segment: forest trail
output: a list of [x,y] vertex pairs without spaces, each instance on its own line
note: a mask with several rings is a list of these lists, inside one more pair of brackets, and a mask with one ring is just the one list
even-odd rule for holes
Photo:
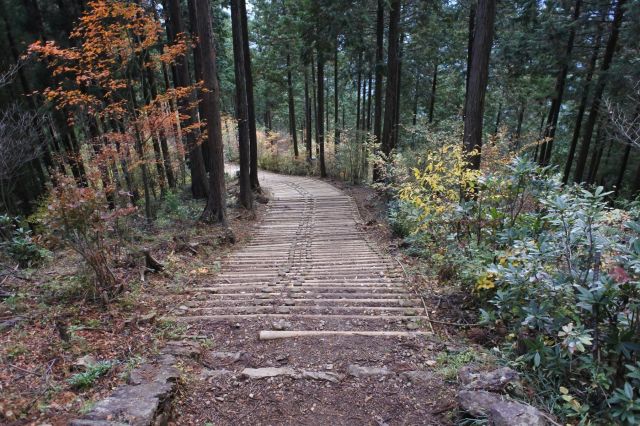
[[[175,312],[175,320],[189,324],[188,334],[207,338],[213,347],[203,354],[202,367],[180,401],[177,410],[179,423],[253,424],[447,424],[438,414],[448,411],[453,392],[428,366],[444,345],[435,337],[421,330],[426,323],[420,322],[423,312],[422,301],[405,286],[403,272],[399,264],[383,252],[361,228],[361,220],[354,199],[326,182],[315,179],[261,172],[261,182],[271,195],[267,211],[250,242],[227,257],[214,280],[206,286],[184,289],[184,302]],[[264,330],[349,331],[417,331],[408,337],[327,336],[264,340],[257,338]]]
[[220,274],[208,286],[189,289],[208,296],[188,305],[181,318],[188,321],[255,318],[259,316],[263,318],[295,320],[304,330],[376,330],[417,329],[416,322],[424,311],[420,299],[405,287],[403,271],[395,260],[383,254],[359,227],[361,221],[356,204],[352,198],[330,184],[316,179],[261,172],[261,182],[272,196],[265,217],[250,242],[224,261]]

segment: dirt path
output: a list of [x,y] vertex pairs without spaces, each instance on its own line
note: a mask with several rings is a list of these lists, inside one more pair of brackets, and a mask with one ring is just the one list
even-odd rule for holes
[[[421,301],[405,285],[402,271],[395,260],[383,254],[361,229],[357,208],[351,197],[327,183],[315,179],[262,173],[261,182],[272,196],[262,223],[251,241],[228,257],[223,263],[220,274],[206,286],[184,289],[184,303],[175,310],[175,320],[189,325],[188,334],[206,337],[211,346],[198,364],[190,365],[194,379],[188,384],[176,410],[178,424],[342,424],[447,424],[446,412],[451,408],[453,391],[438,372],[431,369],[437,354],[448,346],[426,332]],[[381,331],[416,331],[411,337],[322,336],[263,341],[257,338],[261,330]]]

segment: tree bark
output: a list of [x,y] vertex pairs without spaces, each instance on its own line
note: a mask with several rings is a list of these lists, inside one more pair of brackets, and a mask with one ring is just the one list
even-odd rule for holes
[[592,78],[595,70],[602,39],[602,26],[599,24],[597,28],[594,47],[587,70],[582,90],[582,96],[576,118],[573,134],[571,141],[563,175],[563,182],[565,185],[568,181],[576,151],[577,145],[581,130],[583,117],[586,107],[588,101]]
[[381,143],[382,152],[388,156],[394,148],[394,138],[397,101],[398,94],[399,64],[398,54],[399,36],[399,29],[401,0],[392,0],[389,20],[388,43],[388,59],[387,63],[388,77],[386,88],[385,101],[384,124]]
[[212,25],[209,2],[197,1],[196,18],[203,70],[203,77],[204,85],[207,90],[204,94],[204,120],[207,124],[207,132],[210,167],[209,180],[209,194],[206,206],[201,216],[202,220],[215,223],[226,223],[226,193],[224,175],[224,163],[220,108],[220,91],[217,74],[216,53],[213,41]]
[[549,163],[559,116],[567,74],[576,32],[576,24],[579,18],[582,0],[575,0],[574,9],[568,37],[566,50],[555,85],[554,93],[545,130],[543,137],[544,141],[541,146],[539,163],[544,166]]
[[[250,181],[252,190],[259,190],[260,186],[258,176],[258,156],[257,137],[255,111],[254,92],[251,59],[249,44],[248,19],[247,20],[246,0],[240,0],[240,7],[242,26],[243,48],[245,67],[245,75],[246,85],[249,127],[250,157]],[[298,145],[295,139],[294,144]]]
[[593,132],[597,119],[605,86],[607,81],[607,72],[612,61],[615,52],[619,34],[620,27],[623,19],[625,0],[618,0],[615,11],[610,34],[605,51],[600,75],[597,82],[589,115],[586,121],[583,138],[578,156],[574,178],[575,183],[582,181]]
[[438,62],[436,62],[434,66],[434,70],[433,74],[431,92],[429,103],[429,123],[433,122],[435,102],[437,82]]
[[[203,152],[197,137],[199,133],[192,130],[186,133],[186,144],[189,157],[189,166],[191,174],[191,191],[194,198],[207,198],[209,190],[206,178],[206,170],[204,161]],[[179,101],[179,112],[187,117],[181,125],[182,129],[193,126],[198,121],[197,110],[195,106],[196,102],[196,95],[193,91],[188,97],[182,97]],[[178,34],[184,32],[179,0],[168,0],[168,10],[171,23],[173,42]],[[177,57],[175,65],[176,75],[176,87],[191,87],[191,79],[189,75],[188,60],[186,56]]]
[[309,78],[308,67],[309,66],[305,65],[305,79],[304,86],[305,108],[305,134],[306,158],[308,162],[311,162],[312,158],[312,114],[311,110],[312,108],[310,100],[309,87]]
[[467,60],[465,94],[465,104],[463,108],[463,119],[466,115],[466,106],[469,88],[469,84],[471,72],[472,60],[473,47],[475,35],[476,21],[476,16],[477,4],[478,0],[471,0],[470,6],[468,28],[467,53]]
[[474,32],[470,73],[465,107],[464,128],[464,151],[471,155],[469,167],[476,170],[480,169],[482,141],[482,129],[485,95],[488,78],[489,63],[492,44],[496,11],[496,0],[479,0],[476,13],[476,28]]
[[246,56],[244,52],[243,30],[242,19],[242,8],[240,4],[244,0],[231,0],[231,10],[235,77],[236,91],[236,117],[238,122],[239,156],[240,169],[239,182],[239,199],[240,203],[245,209],[249,210],[253,209],[253,202],[251,189],[250,166],[251,159],[249,134],[250,130],[249,122],[248,101],[245,62]]
[[294,152],[294,156],[297,158],[299,155],[296,125],[295,106],[294,102],[293,89],[290,54],[288,52],[286,57],[287,71],[288,100],[289,120],[289,125],[290,133],[293,143]]
[[317,94],[318,98],[317,109],[317,114],[318,118],[317,123],[317,132],[316,139],[319,147],[320,175],[324,179],[327,175],[325,162],[324,129],[323,117],[324,113],[324,69],[325,61],[322,52],[318,52],[317,65]]
[[340,129],[338,124],[339,122],[339,90],[338,59],[339,41],[336,37],[336,44],[334,54],[334,141],[336,148],[340,142]]
[[[197,83],[203,81],[202,49],[200,44],[196,43],[192,50],[193,56],[193,61],[194,81]],[[192,37],[196,38],[198,33],[197,22],[197,5],[198,0],[188,0],[187,3],[188,7],[189,25],[189,30]],[[210,149],[208,146],[209,142],[207,137],[201,143],[201,149],[203,156],[206,172],[210,172],[210,167],[211,161],[209,157]],[[198,107],[199,116],[195,114],[195,122],[202,119],[205,114],[204,109],[204,91],[197,91],[198,102],[199,100]],[[191,84],[191,76],[189,76],[190,80],[189,81]]]
[[376,31],[376,42],[375,77],[375,94],[374,117],[374,133],[375,139],[378,144],[381,142],[382,130],[382,101],[383,93],[384,49],[384,6],[385,0],[378,0],[377,8]]

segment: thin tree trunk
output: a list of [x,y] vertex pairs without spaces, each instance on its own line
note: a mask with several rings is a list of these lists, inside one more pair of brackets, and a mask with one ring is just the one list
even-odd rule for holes
[[496,0],[479,0],[476,13],[476,28],[474,34],[471,65],[465,108],[464,129],[464,151],[470,155],[470,168],[478,170],[480,168],[482,141],[482,129],[485,93],[487,84],[490,55],[492,45],[496,10]]
[[524,118],[525,108],[525,104],[523,103],[519,108],[517,121],[514,144],[514,149],[516,150],[519,148],[522,129],[522,126]]
[[416,83],[414,93],[413,105],[412,124],[415,127],[417,124],[418,106],[418,102],[419,96],[418,96],[420,88],[420,76],[419,69],[420,68],[416,67],[415,82]]
[[[357,92],[356,101],[356,133],[358,136],[358,132],[360,129],[360,122],[361,114],[360,116],[361,94],[362,77],[361,62],[361,54],[358,60],[358,74],[356,88]],[[355,137],[359,138],[359,136]]]
[[389,72],[386,90],[385,102],[384,123],[381,145],[384,154],[389,155],[394,148],[393,135],[395,131],[395,122],[398,91],[399,67],[398,53],[400,12],[401,4],[401,0],[392,0],[389,22],[388,43],[388,63],[387,67]]
[[319,117],[318,111],[317,92],[316,87],[317,89],[316,68],[316,64],[313,57],[312,55],[311,62],[312,86],[311,84],[312,91],[313,119],[315,127],[316,141],[316,154],[319,155],[320,148],[317,142],[318,141],[319,127],[319,121],[322,121],[322,115],[320,115],[320,120]]
[[378,0],[377,8],[376,31],[375,85],[374,125],[374,135],[377,143],[381,143],[382,131],[382,108],[383,92],[384,50],[384,6],[385,0]]
[[400,119],[401,92],[402,70],[403,57],[404,45],[404,40],[405,34],[403,30],[400,35],[399,44],[399,54],[398,56],[396,94],[395,98],[394,117],[394,124],[392,136],[392,146],[395,147],[399,145]]
[[334,54],[334,141],[336,148],[340,142],[340,129],[338,124],[339,122],[339,90],[338,59],[339,41],[336,37],[336,44]]
[[216,59],[216,53],[213,41],[212,23],[209,3],[204,1],[198,1],[196,10],[197,32],[200,46],[204,86],[207,90],[204,94],[204,120],[207,124],[208,147],[210,164],[209,183],[209,194],[206,206],[200,218],[206,222],[226,223],[226,192],[224,176],[224,163],[219,94],[220,90],[218,81]]
[[307,161],[311,163],[312,157],[312,120],[311,105],[309,93],[309,84],[308,67],[309,66],[305,65],[305,70],[304,75],[305,79],[304,86],[305,108],[305,135],[306,153]]
[[320,176],[323,178],[327,176],[325,161],[324,130],[324,124],[322,118],[324,114],[324,70],[325,61],[321,52],[318,52],[317,65],[317,89],[318,93],[317,114],[319,118],[317,121],[317,126],[318,132],[316,137],[319,148],[320,164]]
[[367,104],[366,121],[366,125],[365,127],[367,131],[371,131],[371,127],[372,95],[373,74],[372,69],[370,63],[368,74]]
[[[189,131],[184,135],[186,138],[186,147],[189,157],[189,166],[191,174],[191,191],[194,198],[207,198],[209,190],[206,178],[206,171],[202,149],[198,140],[199,132]],[[183,129],[191,127],[198,122],[196,105],[196,94],[192,92],[188,97],[182,97],[179,101],[179,112],[187,117],[181,126]],[[172,34],[174,38],[171,42],[175,42],[176,35],[184,32],[179,0],[168,0],[168,10],[171,22]],[[176,72],[176,87],[190,87],[191,79],[189,75],[188,62],[186,56],[177,57],[175,66]]]
[[297,158],[299,155],[298,146],[296,125],[295,116],[295,108],[293,92],[293,88],[291,68],[291,62],[290,55],[288,52],[286,57],[287,73],[288,99],[289,120],[289,124],[290,134],[292,138],[294,151],[294,156]]
[[434,66],[434,70],[433,74],[431,92],[429,103],[429,123],[433,122],[435,102],[437,82],[438,65],[437,61]]
[[598,55],[600,49],[602,36],[602,26],[599,24],[596,32],[594,49],[591,56],[582,90],[582,96],[577,114],[572,138],[570,143],[569,150],[565,166],[563,177],[563,182],[565,185],[568,181],[572,166],[582,125],[582,122],[588,99],[591,86],[591,83],[596,66]]
[[615,191],[615,197],[619,194],[624,178],[627,168],[631,150],[631,144],[625,144],[625,148],[620,168],[614,189]]
[[607,81],[607,72],[612,61],[616,48],[620,28],[625,10],[624,7],[626,0],[618,0],[616,7],[613,21],[611,26],[611,30],[604,56],[600,75],[597,82],[589,115],[585,124],[583,139],[581,144],[575,171],[574,179],[577,183],[582,181],[591,140],[593,132],[597,119],[605,86]]
[[541,146],[541,150],[539,163],[542,165],[547,165],[550,159],[562,101],[564,89],[576,32],[576,23],[579,19],[582,0],[575,0],[574,9],[568,37],[566,50],[556,82],[554,92],[544,135],[543,134],[544,141]]

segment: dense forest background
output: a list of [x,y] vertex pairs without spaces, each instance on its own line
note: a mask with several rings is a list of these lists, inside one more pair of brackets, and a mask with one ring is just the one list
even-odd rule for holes
[[[293,136],[290,147],[303,155],[316,157],[318,131],[324,135],[333,156],[337,138],[342,137],[346,145],[365,140],[367,132],[377,136],[385,151],[418,145],[425,132],[438,128],[456,128],[463,118],[470,56],[475,24],[476,6],[474,2],[378,1],[258,1],[249,4],[249,41],[256,117],[259,128]],[[637,152],[639,7],[636,2],[581,1],[501,2],[497,6],[482,130],[489,142],[499,137],[508,140],[510,150],[526,152],[543,164],[555,165],[566,181],[598,183],[630,198],[640,187],[640,159]],[[54,87],[65,79],[50,75],[46,64],[26,52],[31,44],[38,41],[66,48],[78,47],[80,40],[70,36],[80,16],[91,9],[87,2],[66,0],[51,2],[2,0],[2,70],[13,71],[15,79],[4,81],[0,96],[3,112],[3,146],[2,203],[6,211],[32,213],[58,158],[67,163],[65,173],[81,174],[82,163],[89,161],[91,138],[114,131],[107,120],[93,126],[88,113],[75,105],[55,109],[53,99],[44,95],[46,87]],[[159,56],[172,41],[168,5],[160,1],[140,1],[138,5],[162,26],[157,39],[141,56],[155,61],[142,78],[131,73],[134,101],[142,104],[179,86],[175,63],[161,63]],[[230,10],[225,2],[211,1],[222,112],[231,118],[235,112],[235,84]],[[153,194],[162,192],[164,183],[172,187],[185,166],[177,154],[180,142],[168,132],[143,141],[143,150]],[[188,86],[202,79],[193,55],[188,57]],[[196,33],[189,20],[187,3],[180,8],[184,29]],[[176,104],[159,98],[161,111],[175,111]],[[20,132],[21,148],[11,147],[12,132]],[[120,146],[120,163],[132,160]],[[137,170],[133,170],[129,185],[138,186]],[[23,129],[12,128],[11,123],[26,119]],[[123,187],[125,170],[118,170]]]

